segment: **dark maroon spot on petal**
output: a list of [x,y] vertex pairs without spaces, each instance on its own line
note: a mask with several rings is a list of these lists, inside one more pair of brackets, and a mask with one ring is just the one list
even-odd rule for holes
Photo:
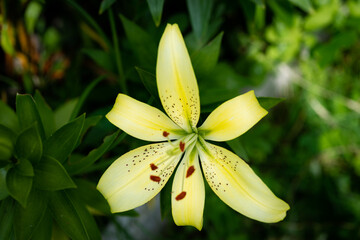
[[155,164],[151,163],[150,166],[153,171],[157,169],[158,168]]
[[170,133],[166,131],[163,131],[163,135],[164,137],[168,137]]
[[195,170],[194,166],[190,166],[188,169],[186,174],[186,178],[190,177],[194,172]]
[[183,199],[186,195],[186,192],[185,191],[181,192],[181,193],[177,195],[175,199],[178,201]]
[[185,147],[185,143],[181,141],[180,142],[179,146],[181,151],[184,152]]
[[152,181],[156,182],[160,182],[161,180],[162,179],[158,176],[151,175],[150,178]]

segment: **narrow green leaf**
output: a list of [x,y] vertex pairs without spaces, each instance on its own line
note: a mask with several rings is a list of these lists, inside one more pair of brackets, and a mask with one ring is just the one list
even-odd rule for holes
[[54,113],[55,117],[55,122],[56,130],[63,126],[70,121],[70,119],[71,115],[74,110],[76,105],[77,105],[78,100],[77,98],[69,101],[64,104],[57,109],[56,109]]
[[17,94],[16,99],[16,111],[20,125],[21,131],[30,127],[36,122],[38,123],[39,131],[41,138],[45,137],[43,128],[40,116],[35,104],[34,100],[31,95],[27,94]]
[[91,82],[84,90],[79,99],[79,101],[77,101],[77,103],[74,108],[70,118],[71,120],[75,118],[78,114],[85,101],[90,93],[99,82],[103,79],[104,79],[104,76],[100,76]]
[[245,149],[239,138],[235,138],[235,139],[226,142],[234,152],[244,160],[247,161],[249,161],[249,158]]
[[157,45],[153,39],[150,34],[145,31],[135,23],[129,20],[122,15],[120,15],[121,20],[126,34],[126,36],[142,67],[145,67],[151,69],[155,69],[157,52]]
[[314,10],[312,5],[311,0],[288,0],[296,6],[301,8],[303,10],[308,13],[312,12]]
[[100,116],[95,116],[87,117],[84,122],[84,124],[81,135],[82,136],[92,127],[96,126],[103,117],[104,116],[98,115]]
[[29,194],[28,204],[26,208],[24,208],[18,204],[16,204],[15,211],[15,217],[16,221],[14,221],[14,227],[16,239],[22,240],[23,239],[30,239],[37,230],[47,210],[47,200],[46,195],[42,192],[34,190]]
[[25,11],[24,16],[24,20],[28,33],[32,34],[34,31],[35,25],[39,17],[42,10],[42,6],[39,2],[35,1],[33,1],[29,3]]
[[151,14],[154,22],[157,28],[160,25],[163,8],[164,2],[164,0],[147,0],[147,1],[149,8]]
[[14,166],[16,169],[18,174],[23,175],[21,176],[33,177],[34,175],[34,170],[32,165],[30,161],[26,159],[22,159]]
[[35,123],[29,128],[23,131],[18,137],[15,146],[15,152],[16,156],[19,160],[22,159],[27,159],[31,161],[33,163],[37,163],[40,159],[42,155],[43,149],[43,147],[39,131],[38,130],[38,124]]
[[85,206],[83,202],[75,195],[75,191],[66,190],[60,191],[53,192],[50,201],[50,209],[54,218],[61,229],[68,234],[71,239],[82,240],[95,240],[101,238],[100,233],[98,229],[94,219],[88,211]]
[[0,168],[0,200],[2,200],[6,198],[9,194],[6,187],[6,176],[7,172],[4,168]]
[[72,175],[76,174],[81,173],[94,163],[101,157],[103,156],[103,155],[110,147],[119,134],[120,130],[117,131],[111,135],[104,138],[104,140],[103,144],[99,147],[93,150],[85,157],[73,163],[69,161],[69,164],[67,168]]
[[269,110],[274,107],[286,99],[282,98],[278,98],[264,97],[259,97],[257,98],[261,106],[267,110]]
[[34,184],[38,188],[42,190],[55,191],[70,188],[76,188],[76,186],[69,175],[66,170],[61,164],[60,162],[53,158],[46,155],[40,162],[35,170]]
[[37,89],[36,91],[34,97],[37,108],[38,111],[41,119],[42,125],[43,126],[46,138],[48,138],[55,130],[55,118],[54,113],[41,94]]
[[62,127],[58,130],[48,139],[44,143],[44,155],[50,156],[61,162],[59,163],[63,163],[66,159],[69,156],[76,146],[77,142],[79,141],[80,135],[84,126],[85,114],[84,114]]
[[194,68],[197,74],[203,74],[208,72],[211,71],[218,61],[219,56],[220,52],[221,43],[223,35],[223,32],[221,32],[210,42],[199,50],[192,53],[191,58]]
[[0,124],[0,162],[6,161],[5,162],[9,161],[12,156],[16,139],[16,134],[10,129]]
[[96,185],[95,184],[91,182],[86,180],[79,179],[75,181],[78,187],[77,191],[79,196],[86,205],[95,211],[100,214],[104,214],[109,215],[111,214],[110,207],[107,201],[100,192],[96,189]]
[[114,4],[116,0],[102,0],[99,11],[99,14],[101,14]]
[[143,84],[147,90],[155,99],[159,99],[158,91],[157,89],[156,76],[153,74],[141,68],[137,67],[135,67],[135,68],[138,73]]
[[15,168],[12,168],[8,170],[6,177],[6,184],[7,190],[11,196],[21,204],[24,208],[27,206],[27,202],[30,191],[32,187],[33,178],[31,177],[23,176],[19,174]]
[[0,124],[10,129],[15,132],[18,132],[19,130],[19,121],[14,111],[2,101],[0,99],[0,113],[1,111],[0,118]]
[[13,239],[11,238],[11,234],[13,227],[14,215],[15,201],[11,198],[6,198],[6,199],[0,202],[0,239]]
[[10,25],[7,23],[3,23],[2,26],[2,33],[0,37],[2,38],[0,40],[1,46],[4,51],[5,52],[10,55],[13,55],[15,51],[14,48],[13,44],[11,40],[13,36],[11,36],[12,28],[11,30],[11,25]]
[[213,6],[213,0],[187,0],[187,5],[190,17],[190,21],[195,35],[198,42],[198,46],[202,46],[203,44],[207,42],[207,34],[209,26],[209,23]]

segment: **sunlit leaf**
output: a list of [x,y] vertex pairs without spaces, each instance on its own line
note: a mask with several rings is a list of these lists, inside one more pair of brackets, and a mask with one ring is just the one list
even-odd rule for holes
[[313,7],[311,1],[312,0],[289,0],[290,2],[299,7],[306,12],[308,12],[308,13],[313,11]]

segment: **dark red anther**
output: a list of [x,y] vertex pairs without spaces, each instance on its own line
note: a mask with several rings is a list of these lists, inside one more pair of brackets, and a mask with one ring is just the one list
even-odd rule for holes
[[177,201],[181,200],[186,196],[186,192],[184,191],[182,192],[175,197],[175,198]]
[[158,176],[150,175],[150,179],[155,182],[160,182],[161,180],[162,179]]
[[181,151],[184,152],[185,148],[185,143],[181,141],[180,142],[179,146]]
[[166,131],[163,131],[163,135],[164,137],[168,137],[170,133]]
[[153,171],[156,170],[158,168],[155,164],[151,163],[150,166],[152,171],[153,169]]
[[186,178],[190,177],[194,172],[195,170],[194,166],[190,166],[188,169],[186,174]]

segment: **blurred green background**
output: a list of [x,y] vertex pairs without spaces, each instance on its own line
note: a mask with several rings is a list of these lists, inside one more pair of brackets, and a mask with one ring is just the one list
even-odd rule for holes
[[[162,194],[161,201],[155,200],[135,213],[113,216],[96,215],[96,220],[104,239],[197,239],[319,239],[360,239],[360,0],[318,0],[190,0],[186,1],[140,0],[129,1],[121,0],[67,0],[63,1],[31,0],[3,0],[1,4],[1,55],[0,92],[2,101],[15,108],[16,93],[34,94],[36,90],[42,93],[49,105],[59,113],[81,95],[88,86],[94,84],[81,109],[88,116],[104,115],[109,111],[118,93],[123,92],[142,101],[161,108],[154,80],[158,42],[167,23],[178,23],[185,38],[199,85],[203,121],[208,113],[221,103],[250,89],[255,89],[257,97],[275,97],[285,99],[270,110],[270,114],[247,133],[224,145],[242,157],[274,192],[278,196],[288,202],[291,208],[283,222],[272,224],[259,223],[236,213],[220,201],[207,185],[204,218],[204,226],[201,232],[192,227],[178,227],[172,222],[169,196]],[[93,167],[93,171],[80,177],[96,183],[105,169],[115,158],[144,143],[127,135]],[[103,119],[87,133],[78,152],[85,152],[100,145],[103,138],[117,129]]]

